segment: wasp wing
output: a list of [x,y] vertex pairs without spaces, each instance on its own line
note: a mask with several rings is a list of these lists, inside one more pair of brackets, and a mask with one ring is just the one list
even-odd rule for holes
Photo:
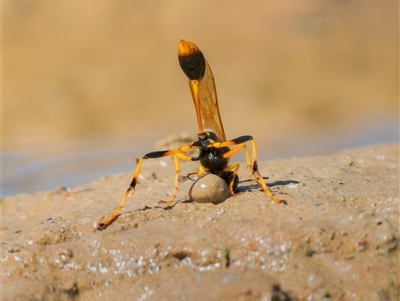
[[221,142],[226,141],[226,138],[220,114],[219,110],[218,101],[215,83],[212,71],[207,61],[205,61],[206,66],[203,78],[199,82],[199,107],[201,112],[201,116],[204,129],[209,129],[215,132]]
[[178,46],[178,57],[180,65],[189,80],[189,85],[194,103],[197,117],[199,133],[200,133],[207,129],[215,132],[221,142],[226,141],[225,133],[223,127],[220,115],[214,78],[210,67],[203,54],[195,44],[189,41],[181,40]]

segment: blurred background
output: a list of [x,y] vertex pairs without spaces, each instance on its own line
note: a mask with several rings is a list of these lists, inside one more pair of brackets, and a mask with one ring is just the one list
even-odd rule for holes
[[187,81],[177,61],[177,45],[181,38],[195,42],[204,53],[215,75],[221,113],[227,137],[232,138],[249,133],[256,138],[260,160],[298,156],[325,155],[345,148],[399,141],[399,5],[397,0],[377,1],[360,0],[312,1],[141,1],[137,0],[101,1],[52,1],[2,0],[2,195],[6,196],[56,188],[60,186],[73,187],[109,174],[135,170],[135,159],[154,149],[157,141],[169,135],[187,132],[197,135],[197,123]]

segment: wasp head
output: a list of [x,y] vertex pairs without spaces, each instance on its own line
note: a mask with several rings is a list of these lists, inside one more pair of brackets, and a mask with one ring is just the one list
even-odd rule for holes
[[194,145],[201,147],[207,148],[209,145],[218,142],[220,142],[220,140],[216,134],[212,131],[210,130],[206,130],[198,134],[198,140]]

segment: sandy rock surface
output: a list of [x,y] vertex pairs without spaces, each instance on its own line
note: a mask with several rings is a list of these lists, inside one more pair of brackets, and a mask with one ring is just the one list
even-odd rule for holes
[[[239,184],[241,194],[216,205],[209,203],[195,203],[184,200],[192,182],[182,179],[176,205],[167,207],[157,202],[161,199],[167,199],[173,189],[174,177],[173,160],[150,160],[145,162],[137,191],[130,196],[118,219],[104,231],[96,231],[97,224],[115,208],[131,179],[129,174],[107,176],[95,182],[70,189],[60,188],[56,190],[2,199],[2,300],[399,300],[399,145],[382,145],[345,151],[331,156],[280,160],[260,163],[260,172],[269,178],[266,182],[278,197],[287,201],[288,205],[276,205],[252,181]],[[196,165],[182,163],[183,173],[196,171]],[[247,179],[249,175],[243,164],[240,173],[241,179]]]

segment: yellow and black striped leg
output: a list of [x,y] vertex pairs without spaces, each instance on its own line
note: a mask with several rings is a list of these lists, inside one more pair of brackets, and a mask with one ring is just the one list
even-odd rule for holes
[[170,204],[174,201],[174,200],[176,196],[179,189],[179,184],[178,186],[179,180],[179,176],[181,169],[180,171],[179,159],[187,161],[191,161],[192,159],[191,157],[186,155],[182,153],[178,153],[174,155],[175,167],[175,173],[176,171],[175,180],[175,184],[174,191],[170,199],[166,201],[162,200],[161,200],[157,203]]
[[251,140],[252,146],[252,161],[253,159],[252,169],[253,175],[256,181],[264,191],[266,193],[267,193],[272,200],[279,204],[283,204],[287,205],[287,203],[285,200],[281,200],[275,196],[266,184],[262,176],[259,171],[258,166],[258,164],[256,146],[254,139]]
[[119,205],[110,216],[107,217],[103,222],[98,225],[97,230],[102,230],[108,227],[116,218],[123,207],[130,192],[135,189],[143,162],[146,158],[144,157],[139,160],[139,161],[131,182],[130,186],[129,187],[124,194],[121,201]]
[[[258,184],[271,199],[277,203],[287,204],[286,200],[281,200],[276,197],[269,188],[264,181],[258,169],[257,153],[256,149],[256,145],[254,140],[252,136],[247,135],[243,136],[231,140],[220,143],[215,143],[211,146],[220,148],[221,147],[238,145],[238,147],[234,148],[226,153],[224,154],[224,158],[228,158],[232,156],[237,153],[240,149],[244,148],[245,155],[248,166],[250,165],[252,170],[252,175],[254,179]],[[252,160],[251,166],[250,164],[250,158],[248,152],[247,147],[244,146],[244,143],[250,141],[251,141],[252,145]]]
[[159,151],[153,152],[147,154],[139,160],[138,164],[133,176],[131,183],[129,187],[125,192],[121,200],[119,205],[110,216],[107,217],[103,222],[98,225],[97,230],[102,230],[106,228],[116,219],[124,205],[128,196],[131,191],[135,190],[139,177],[142,165],[145,159],[160,158],[162,157],[174,155],[175,161],[176,176],[175,181],[175,187],[173,195],[168,202],[172,202],[176,195],[178,190],[178,182],[180,169],[179,165],[178,158],[189,161],[193,159],[192,158],[183,153],[194,147],[192,145],[188,145],[179,149],[163,151]]
[[232,176],[231,174],[232,180],[230,181],[229,188],[230,192],[232,196],[235,196],[236,194],[234,191],[234,187],[235,179],[237,175],[240,165],[239,163],[232,163],[232,164],[228,166],[223,170],[226,171],[232,171]]

